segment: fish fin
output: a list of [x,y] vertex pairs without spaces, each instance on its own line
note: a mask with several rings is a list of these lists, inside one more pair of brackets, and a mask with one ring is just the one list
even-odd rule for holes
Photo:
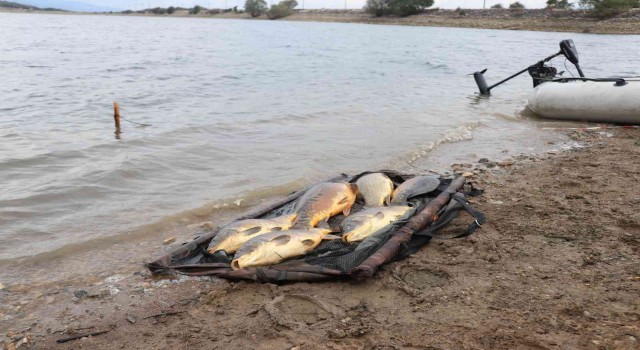
[[354,183],[350,183],[348,184],[352,192],[357,195],[360,192],[359,189],[358,185]]
[[214,248],[208,250],[208,253],[213,254],[218,254],[220,252],[226,256],[229,256],[229,254],[226,250],[222,249]]
[[329,229],[331,229],[331,228],[328,222],[328,218],[327,220],[324,220],[318,223],[319,224],[315,226],[318,228]]
[[350,206],[348,207],[343,210],[343,214],[344,216],[348,216],[350,212],[352,207]]
[[290,214],[288,218],[290,223],[291,223],[295,220],[297,219],[298,215],[298,213],[293,213],[291,214]]
[[287,234],[286,234],[275,237],[270,241],[273,242],[278,245],[284,245],[288,243],[291,239],[291,236]]
[[291,228],[293,228],[297,225],[300,220],[301,216],[300,215],[296,215],[296,216],[291,222]]
[[333,240],[342,239],[342,237],[335,235],[329,234],[322,236],[322,240]]
[[377,212],[374,216],[374,218],[379,219],[379,220],[383,219],[385,215],[384,214],[382,211]]
[[300,242],[302,243],[302,244],[306,246],[312,246],[314,245],[314,241],[310,239],[306,239]]
[[246,230],[240,232],[243,234],[246,235],[252,235],[257,233],[261,231],[262,229],[262,227],[260,226],[255,226],[257,227],[252,227]]
[[403,198],[393,197],[390,203],[391,206],[396,205],[407,205],[408,201],[405,199]]
[[303,215],[298,215],[293,221],[291,227],[291,229],[308,229],[311,227],[310,222],[311,222],[311,218],[302,216]]
[[275,227],[271,228],[271,231],[280,231],[284,228],[280,227]]
[[384,200],[384,203],[388,206],[390,205],[391,201],[391,196],[390,194],[386,196]]
[[344,197],[343,199],[338,202],[338,204],[344,204],[349,202],[349,198],[348,197]]

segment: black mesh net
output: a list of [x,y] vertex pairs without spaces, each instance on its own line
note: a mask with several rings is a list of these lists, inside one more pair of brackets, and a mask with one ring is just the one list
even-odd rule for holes
[[[402,221],[388,227],[383,231],[379,231],[361,242],[357,243],[346,243],[341,240],[330,240],[324,241],[311,253],[301,258],[305,263],[312,265],[318,265],[328,268],[346,272],[359,265],[383,246],[395,231],[404,225],[407,221]],[[207,252],[208,242],[204,242],[200,247],[188,256],[172,261],[172,265],[185,265],[209,263],[231,263],[233,257],[222,251],[212,254]],[[422,195],[410,199],[410,205],[414,207],[414,214],[420,211],[436,196],[446,189],[452,180],[447,179],[441,179],[440,186],[435,190],[427,194]],[[413,236],[411,240],[402,247],[396,259],[402,258],[414,253],[430,241],[431,236]],[[296,201],[275,209],[262,217],[267,218],[285,215],[293,212]],[[343,214],[331,218],[327,224],[338,233],[340,224],[344,218]],[[390,177],[397,186],[406,179],[398,175]],[[363,209],[363,203],[356,202],[352,209],[352,214]],[[359,177],[368,173],[363,173],[353,178],[350,182],[355,182]]]

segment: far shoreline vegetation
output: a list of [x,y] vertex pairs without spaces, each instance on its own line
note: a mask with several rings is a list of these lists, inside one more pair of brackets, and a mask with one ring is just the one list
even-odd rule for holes
[[42,8],[30,5],[23,4],[15,2],[6,1],[2,1],[0,0],[0,8],[4,8],[21,10],[42,11],[48,11],[69,12],[64,10],[55,8]]
[[[547,7],[543,9],[528,9],[518,1],[505,0],[505,4],[496,4],[487,9],[462,9],[448,10],[433,8],[434,0],[368,0],[363,9],[299,9],[297,0],[284,0],[268,8],[266,0],[246,0],[244,9],[235,6],[227,9],[212,8],[196,5],[192,8],[176,7],[158,7],[135,11],[88,13],[92,14],[148,16],[254,19],[329,22],[358,23],[473,28],[594,33],[613,34],[640,34],[640,0],[578,0],[572,3],[568,0],[547,0]],[[40,9],[36,7],[12,2],[0,1],[0,11],[9,8],[23,12],[62,11],[55,9]]]

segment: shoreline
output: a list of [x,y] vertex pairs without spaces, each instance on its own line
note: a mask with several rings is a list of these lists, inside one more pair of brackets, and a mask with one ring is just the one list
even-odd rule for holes
[[[584,10],[562,10],[528,9],[524,10],[492,9],[485,10],[473,9],[450,10],[436,9],[429,9],[420,14],[402,18],[396,17],[374,17],[361,10],[294,10],[294,14],[278,20],[289,21],[351,23],[369,24],[467,28],[482,29],[515,30],[604,34],[617,34],[640,35],[640,9],[634,9],[611,19],[601,20],[593,18]],[[171,15],[157,15],[149,12],[145,13],[87,13],[32,10],[17,10],[5,8],[0,8],[0,13],[29,13],[75,15],[134,16],[138,17],[193,18],[243,19],[252,20],[269,20],[263,15],[253,19],[247,14],[230,12],[224,13],[191,15],[184,11],[178,11]]]
[[[640,291],[640,217],[633,207],[640,203],[640,190],[627,184],[640,180],[636,165],[640,156],[640,129],[572,131],[568,136],[586,147],[538,156],[514,156],[511,161],[457,165],[455,172],[477,171],[477,183],[485,189],[485,194],[470,201],[489,218],[483,228],[467,239],[432,242],[411,257],[385,266],[371,279],[360,282],[293,283],[279,286],[204,278],[165,279],[150,277],[146,268],[99,277],[74,284],[45,286],[33,302],[18,301],[27,292],[19,286],[0,286],[0,297],[13,299],[14,318],[0,323],[5,348],[128,348],[135,349],[187,347],[192,348],[299,348],[304,349],[354,347],[420,348],[427,345],[445,348],[515,348],[526,346],[541,348],[634,348],[640,340],[640,307],[634,301]],[[56,339],[105,330],[109,333],[56,345]],[[443,233],[457,232],[465,227],[469,218],[463,215]],[[277,297],[285,297],[277,315],[267,306]]]

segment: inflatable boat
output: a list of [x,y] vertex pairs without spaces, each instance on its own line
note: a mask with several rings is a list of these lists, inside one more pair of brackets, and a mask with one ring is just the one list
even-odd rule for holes
[[[640,77],[586,78],[579,65],[578,55],[574,42],[569,39],[560,42],[560,52],[550,56],[489,87],[484,77],[485,70],[473,73],[475,79],[481,94],[488,95],[493,88],[527,71],[533,79],[534,90],[529,95],[527,108],[543,118],[626,124],[640,124]],[[561,55],[571,62],[577,69],[579,77],[561,77],[555,68],[545,64],[552,59]]]

